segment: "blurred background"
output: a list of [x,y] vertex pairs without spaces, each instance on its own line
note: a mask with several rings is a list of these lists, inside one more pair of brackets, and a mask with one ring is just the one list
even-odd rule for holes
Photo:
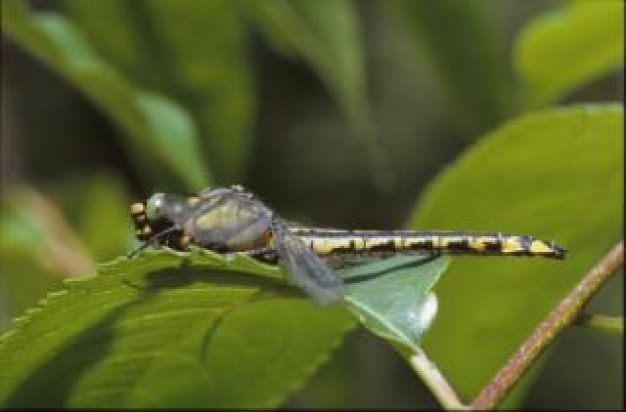
[[[284,216],[307,224],[353,228],[402,228],[428,182],[477,138],[522,111],[546,105],[554,96],[528,96],[523,77],[514,67],[518,37],[529,23],[572,6],[568,2],[536,0],[452,2],[363,0],[359,1],[135,1],[29,1],[24,9],[3,3],[2,69],[2,233],[0,291],[0,326],[60,285],[61,278],[91,273],[95,264],[124,254],[135,245],[126,206],[156,191],[192,192],[203,187],[239,183],[253,191]],[[286,407],[433,407],[437,405],[402,359],[385,343],[367,333],[356,330],[308,385],[287,401]],[[606,380],[593,380],[598,369],[572,374],[570,364],[580,364],[582,355],[595,352],[607,362],[621,362],[620,342],[572,329],[555,346],[523,406],[530,408],[616,408],[623,404],[621,367]],[[623,62],[552,103],[623,101]],[[623,306],[623,295],[599,296],[600,307]],[[41,32],[29,31],[26,13],[41,12]],[[621,277],[610,288],[621,290]]]

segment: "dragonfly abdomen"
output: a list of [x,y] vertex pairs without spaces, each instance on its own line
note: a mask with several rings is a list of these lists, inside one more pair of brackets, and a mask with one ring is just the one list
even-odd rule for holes
[[292,231],[299,236],[320,256],[363,255],[385,255],[436,252],[448,254],[486,255],[541,256],[560,259],[564,257],[565,250],[551,241],[545,241],[526,235],[514,235],[498,233],[483,233],[434,231],[430,232],[412,231],[351,231],[316,229],[294,228]]

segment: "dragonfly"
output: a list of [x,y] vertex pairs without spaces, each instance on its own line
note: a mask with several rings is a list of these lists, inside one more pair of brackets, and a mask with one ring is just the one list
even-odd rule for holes
[[454,231],[378,230],[352,230],[306,227],[282,218],[256,196],[239,185],[227,187],[206,188],[190,196],[167,193],[155,193],[144,202],[133,203],[129,208],[137,239],[143,243],[129,254],[129,258],[148,246],[169,248],[186,252],[192,247],[199,247],[223,254],[241,252],[260,260],[279,264],[293,283],[319,304],[324,305],[342,300],[344,292],[344,282],[332,269],[339,265],[371,259],[379,259],[397,255],[428,255],[436,257],[442,254],[525,256],[539,256],[556,259],[564,259],[567,250],[552,241],[546,241],[527,235]]

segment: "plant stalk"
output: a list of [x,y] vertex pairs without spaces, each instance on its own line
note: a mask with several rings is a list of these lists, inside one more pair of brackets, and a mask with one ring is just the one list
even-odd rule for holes
[[505,396],[534,363],[539,356],[554,339],[559,332],[576,320],[582,308],[599,289],[604,282],[623,264],[624,256],[623,241],[620,241],[593,267],[571,291],[565,296],[518,349],[515,353],[484,388],[471,404],[471,410],[482,410],[494,408]]
[[422,380],[442,407],[447,410],[469,410],[468,406],[463,403],[449,383],[435,365],[426,355],[424,351],[417,347],[407,358],[410,365]]

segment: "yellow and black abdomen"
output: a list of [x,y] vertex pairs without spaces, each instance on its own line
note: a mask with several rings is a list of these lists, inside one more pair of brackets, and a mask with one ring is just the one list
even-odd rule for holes
[[293,228],[292,231],[299,236],[320,256],[346,255],[361,256],[370,256],[374,255],[387,256],[397,254],[432,253],[478,255],[539,256],[561,259],[565,256],[565,249],[550,241],[545,241],[526,235],[514,235],[498,233],[486,233],[443,231],[350,231],[327,229],[317,229]]

